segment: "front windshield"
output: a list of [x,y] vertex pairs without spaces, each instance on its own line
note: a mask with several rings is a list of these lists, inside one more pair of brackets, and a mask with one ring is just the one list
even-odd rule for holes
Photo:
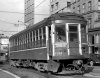
[[65,42],[66,40],[66,30],[65,25],[56,25],[55,28],[55,42]]

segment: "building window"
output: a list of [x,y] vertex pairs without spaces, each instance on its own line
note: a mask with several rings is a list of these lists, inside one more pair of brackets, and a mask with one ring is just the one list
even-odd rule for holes
[[53,0],[49,0],[52,2],[53,2]]
[[81,0],[76,0],[79,2]]
[[[98,5],[98,10],[100,10],[100,5]],[[100,3],[99,2],[99,4],[100,4]]]
[[71,4],[72,3],[67,1],[67,8],[70,8]]
[[98,14],[98,20],[100,20],[100,14]]
[[92,19],[90,17],[88,20],[88,28],[91,28],[92,26],[91,27],[92,23]]
[[55,7],[56,11],[59,7],[59,3],[57,1],[56,5],[56,9]]
[[82,13],[85,13],[86,6],[85,2],[83,5],[83,9]]
[[73,7],[73,11],[75,14],[75,7]]
[[51,5],[51,11],[55,10],[54,9],[54,5]]
[[88,3],[88,11],[91,11],[92,9],[92,4],[90,0]]
[[80,4],[77,9],[77,13],[80,13]]
[[98,10],[100,10],[100,0],[98,0]]
[[99,34],[95,34],[95,41],[94,41],[97,45],[99,42]]

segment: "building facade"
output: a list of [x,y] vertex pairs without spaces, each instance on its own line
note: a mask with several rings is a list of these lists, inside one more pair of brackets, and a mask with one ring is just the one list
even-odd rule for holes
[[98,51],[100,54],[100,0],[72,0],[71,7],[72,11],[76,13],[84,15],[84,16],[87,20],[87,21],[88,29],[87,27],[88,31],[88,37],[89,47],[89,51],[90,53],[94,53]]
[[70,9],[71,1],[72,0],[50,0],[50,6],[51,8],[50,13],[52,14],[64,12],[71,12],[71,7]]
[[71,0],[44,0],[46,1],[41,0],[37,1],[38,0],[25,0],[25,12],[24,19],[24,23],[28,24],[30,26],[34,25],[33,24],[38,22],[44,19],[45,18],[49,17],[51,14],[62,12],[69,12],[72,10],[70,8]]
[[28,24],[28,26],[32,26],[36,23],[39,22],[45,18],[48,18],[46,17],[50,16],[50,0],[25,0],[25,12],[24,19],[24,23]]
[[24,17],[24,23],[28,24],[28,26],[32,26],[34,23],[34,0],[26,0],[24,1],[25,3],[24,4],[26,5],[24,6],[25,8],[24,12],[25,10],[24,14],[25,12]]
[[45,18],[49,17],[50,15],[50,0],[34,0],[35,7],[34,8],[34,23],[38,23],[39,22]]

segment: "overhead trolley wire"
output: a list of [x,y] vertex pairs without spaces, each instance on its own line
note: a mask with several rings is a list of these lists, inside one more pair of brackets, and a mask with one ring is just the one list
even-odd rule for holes
[[[15,12],[7,11],[3,11],[1,10],[0,12],[7,13],[15,13],[20,14],[24,14],[26,13],[19,12]],[[44,0],[40,2],[34,9],[35,9],[40,6],[40,5],[46,1],[47,0]],[[46,14],[35,14],[38,15],[48,15]]]
[[10,24],[16,24],[18,23],[13,23],[6,21],[5,21],[1,19],[0,20],[2,22],[4,22]]
[[[24,14],[26,13],[17,12],[5,11],[0,11],[2,13],[15,13],[20,14]],[[0,19],[0,21],[10,24],[18,25],[19,24],[9,22],[7,21],[3,21],[5,20]],[[44,0],[40,2],[35,8],[39,7],[40,5],[46,1],[47,0]],[[50,15],[48,14],[33,14],[36,15]]]
[[47,0],[44,0],[40,2],[35,8],[35,9],[40,6],[40,5],[46,1]]
[[1,10],[0,12],[7,13],[15,13],[19,14],[23,14],[25,13],[17,12],[7,11],[3,11]]
[[[20,14],[24,14],[26,13],[17,12],[5,11],[0,11],[0,12],[9,13],[15,13]],[[49,15],[47,14],[33,14],[36,15]]]
[[2,32],[19,32],[17,31],[12,31],[0,30]]

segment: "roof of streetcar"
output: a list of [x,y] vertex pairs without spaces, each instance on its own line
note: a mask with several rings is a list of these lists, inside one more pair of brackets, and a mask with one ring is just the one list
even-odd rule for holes
[[19,32],[18,33],[11,36],[10,39],[17,36],[18,35],[20,35],[22,33],[27,33],[28,31],[36,29],[40,27],[49,25],[51,22],[51,21],[58,20],[77,20],[75,19],[80,20],[86,22],[86,19],[80,14],[78,14],[70,12],[66,12],[62,13],[59,13],[53,14],[47,18],[43,18],[45,19],[35,24],[34,25],[27,28]]

